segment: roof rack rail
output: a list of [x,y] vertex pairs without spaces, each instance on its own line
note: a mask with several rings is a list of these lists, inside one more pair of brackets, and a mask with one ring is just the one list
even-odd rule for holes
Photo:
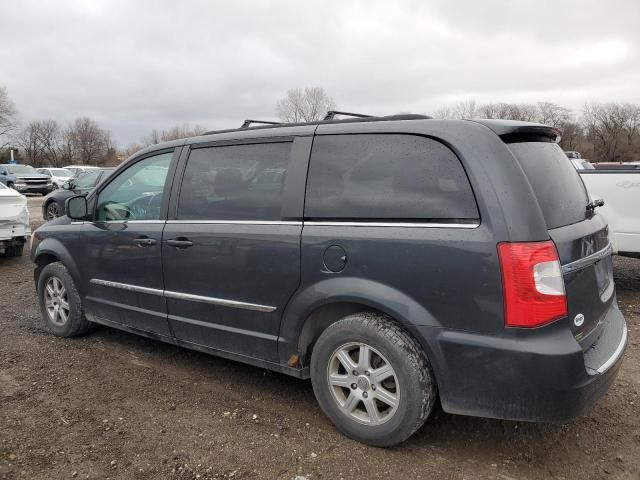
[[371,115],[361,114],[357,113],[353,113],[340,111],[339,111],[332,110],[328,111],[323,119],[324,121],[333,120],[336,115],[348,116],[352,117],[363,118],[367,118],[374,117]]
[[[407,114],[407,113],[383,116],[372,116],[361,114],[348,113],[344,112],[330,111],[326,115],[349,115],[355,118],[335,119],[332,117],[328,119],[326,117],[322,120],[310,122],[295,122],[291,123],[267,121],[250,120],[246,120],[240,128],[206,131],[202,135],[210,135],[220,133],[225,133],[244,130],[252,130],[287,127],[295,127],[336,123],[382,122],[382,121],[405,120],[416,120],[431,119],[432,117],[420,114]],[[264,125],[251,126],[252,123],[259,123]]]
[[243,123],[240,128],[247,128],[252,124],[256,123],[260,124],[273,125],[282,125],[282,123],[281,122],[267,121],[248,119],[243,122]]

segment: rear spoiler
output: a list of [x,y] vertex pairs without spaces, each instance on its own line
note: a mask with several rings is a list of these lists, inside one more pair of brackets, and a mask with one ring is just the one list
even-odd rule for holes
[[529,142],[536,141],[558,143],[561,137],[561,130],[557,128],[546,125],[535,123],[505,120],[475,119],[474,118],[473,122],[481,124],[493,131],[497,135],[506,143]]

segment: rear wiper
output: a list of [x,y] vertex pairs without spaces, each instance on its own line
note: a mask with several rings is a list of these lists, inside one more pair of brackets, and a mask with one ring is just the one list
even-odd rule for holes
[[586,210],[589,211],[593,211],[596,209],[595,208],[604,206],[605,202],[603,199],[595,199],[591,201],[586,205]]

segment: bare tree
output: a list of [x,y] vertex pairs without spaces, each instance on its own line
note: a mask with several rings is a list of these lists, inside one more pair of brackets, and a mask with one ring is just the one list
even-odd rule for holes
[[537,114],[535,120],[540,123],[554,127],[561,128],[566,124],[571,121],[573,116],[571,110],[556,104],[549,102],[537,102]]
[[15,142],[22,148],[28,163],[36,167],[47,166],[60,166],[59,160],[61,151],[60,147],[61,137],[61,130],[59,124],[53,120],[30,121],[14,138]]
[[203,126],[199,125],[190,126],[190,125],[186,123],[182,125],[176,125],[167,130],[161,130],[154,129],[146,136],[142,138],[143,145],[154,145],[162,142],[197,136],[202,135],[206,130]]
[[321,120],[328,111],[336,108],[335,102],[326,92],[322,87],[312,87],[303,89],[297,88],[288,90],[286,96],[277,102],[276,107],[276,111],[277,115],[282,121],[294,123],[301,122],[309,122]]
[[132,143],[120,150],[120,153],[124,159],[125,159],[142,149],[145,148],[145,145],[137,143]]
[[59,156],[60,162],[62,166],[73,163],[74,159],[74,150],[73,131],[70,125],[61,132],[59,144]]
[[560,127],[562,131],[560,145],[563,149],[572,151],[579,150],[584,150],[583,145],[583,139],[584,137],[581,125],[575,122],[566,122]]
[[18,124],[17,116],[17,112],[13,103],[9,98],[5,87],[0,87],[0,148],[4,147],[7,143],[2,143],[2,138],[14,131]]
[[44,150],[41,145],[39,131],[39,125],[37,121],[35,121],[27,124],[15,137],[15,141],[21,148],[26,158],[26,162],[36,167],[42,166],[44,154]]
[[37,122],[37,132],[44,159],[47,165],[57,167],[61,166],[60,161],[60,151],[61,129],[58,123],[54,120],[46,120]]
[[74,158],[81,163],[89,165],[91,164],[98,165],[104,162],[111,144],[110,132],[101,129],[95,121],[87,117],[82,117],[75,120],[70,127],[70,134],[73,147]]
[[626,113],[620,105],[611,103],[607,104],[593,103],[587,103],[583,109],[583,122],[588,138],[592,142],[594,149],[594,154],[603,160],[612,162],[619,161],[621,156],[620,145],[622,139],[625,132]]
[[435,118],[448,119],[469,119],[477,116],[477,109],[475,100],[465,100],[458,103],[451,107],[444,107],[436,111],[433,115]]
[[640,106],[631,104],[625,104],[621,107],[624,120],[624,129],[627,141],[627,146],[631,147],[640,130]]

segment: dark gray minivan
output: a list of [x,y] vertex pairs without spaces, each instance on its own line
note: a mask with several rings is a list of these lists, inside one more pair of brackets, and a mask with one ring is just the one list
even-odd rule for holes
[[67,214],[40,227],[33,236],[32,256],[41,311],[51,333],[64,337],[82,333],[95,322],[299,377],[310,378],[320,407],[344,434],[373,446],[391,446],[406,439],[424,423],[438,397],[446,413],[529,421],[564,420],[586,411],[613,383],[626,346],[627,328],[616,302],[607,225],[588,196],[579,176],[557,144],[558,130],[542,125],[507,121],[444,121],[413,114],[240,128],[157,145],[135,154],[89,195],[67,199]]

